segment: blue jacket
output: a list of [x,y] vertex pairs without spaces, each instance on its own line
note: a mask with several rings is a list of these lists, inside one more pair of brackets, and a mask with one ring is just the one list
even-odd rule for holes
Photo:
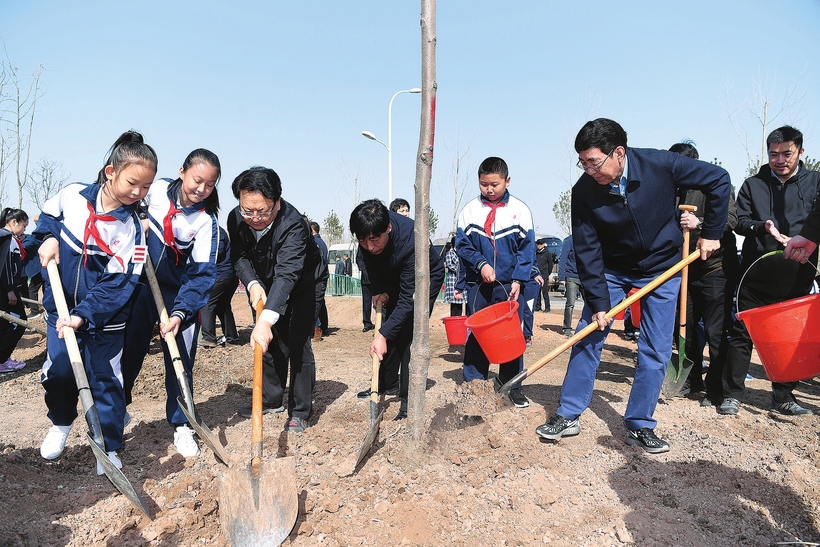
[[[406,322],[413,320],[414,305],[413,298],[415,290],[415,267],[414,222],[410,219],[393,211],[389,212],[391,229],[385,249],[375,256],[360,246],[358,250],[368,273],[373,295],[387,293],[389,298],[385,311],[386,320],[379,331],[387,340],[394,340]],[[429,255],[430,291],[431,298],[439,293],[444,279],[444,267],[440,257],[430,244]]]
[[[115,220],[107,221],[99,220],[95,223],[105,243],[114,254],[110,255],[97,245],[93,236],[88,238],[84,253],[85,225],[89,217],[88,204],[99,211],[99,193],[102,186],[76,183],[68,185],[45,203],[34,235],[42,241],[55,236],[59,241],[59,271],[70,314],[84,318],[85,324],[79,330],[91,333],[124,329],[131,310],[127,304],[135,288],[142,270],[142,262],[134,260],[135,247],[145,243],[135,206],[122,206],[107,213]],[[45,275],[43,304],[49,326],[54,328],[58,317],[51,287],[51,280]]]
[[237,277],[231,261],[231,247],[228,235],[224,228],[219,227],[219,238],[217,250],[217,256],[216,273],[217,279],[236,279]]
[[173,216],[171,223],[175,245],[179,249],[180,255],[167,245],[164,239],[164,221],[171,203],[177,204],[181,180],[159,179],[152,184],[147,197],[149,228],[147,234],[148,249],[156,271],[158,283],[177,292],[173,303],[165,302],[169,316],[177,316],[185,322],[194,320],[198,311],[207,304],[211,290],[216,281],[216,261],[218,237],[217,217],[206,212],[204,202],[181,208],[181,212]]
[[586,292],[587,302],[594,313],[612,309],[604,270],[644,277],[655,277],[680,261],[683,238],[677,219],[676,197],[680,188],[701,190],[706,197],[706,210],[701,237],[718,241],[722,236],[727,218],[731,184],[729,174],[721,167],[663,150],[628,148],[626,152],[626,197],[622,196],[608,185],[599,184],[585,172],[573,186],[571,206],[573,240],[580,280]]
[[558,277],[559,281],[566,281],[566,278],[573,278],[578,279],[578,275],[573,244],[572,236],[569,236],[564,239],[559,260],[559,272]]

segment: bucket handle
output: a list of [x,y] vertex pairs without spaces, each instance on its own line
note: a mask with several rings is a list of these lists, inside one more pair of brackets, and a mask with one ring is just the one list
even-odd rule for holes
[[[506,301],[510,302],[510,295],[507,291],[503,283],[502,283],[496,279],[492,283],[487,283],[482,280],[482,282],[478,284],[478,288],[479,287],[484,284],[488,284],[491,285],[497,283],[501,286],[507,296],[507,300]],[[475,304],[477,297],[479,289],[478,289],[477,289],[475,294],[471,308],[475,314]]]
[[[738,299],[741,288],[744,280],[747,274],[752,268],[756,263],[765,258],[779,254],[783,254],[785,250],[775,250],[764,254],[754,261],[746,270],[741,278],[734,296],[734,306],[738,314],[742,311],[739,308]],[[820,276],[820,269],[815,261],[808,262],[813,266]]]

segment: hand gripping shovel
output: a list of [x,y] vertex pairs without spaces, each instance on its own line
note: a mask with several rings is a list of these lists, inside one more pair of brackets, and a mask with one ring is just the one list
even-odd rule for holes
[[[558,356],[566,350],[599,328],[597,322],[593,322],[570,338],[566,340],[548,354],[521,372],[498,389],[498,393],[503,399],[504,406],[512,406],[509,395],[512,388]],[[692,253],[668,270],[661,274],[646,285],[614,307],[606,314],[606,318],[612,318],[620,312],[652,291],[677,273],[700,257],[700,251],[698,250]]]
[[[188,421],[198,435],[210,448],[221,462],[228,465],[229,455],[224,447],[216,436],[200,418],[196,416],[191,389],[184,369],[175,337],[173,332],[169,332],[163,337],[167,344],[182,397],[177,397],[177,401]],[[162,295],[150,257],[145,260],[144,267],[159,316],[161,323],[167,323],[169,319]]]
[[[372,372],[370,402],[370,429],[357,455],[353,470],[355,470],[362,461],[370,449],[374,440],[378,435],[384,412],[384,408],[380,413],[378,407],[378,390],[380,361],[378,355],[373,355],[372,360]],[[378,332],[382,323],[382,302],[381,299],[377,302],[376,315],[375,332]]]
[[[150,511],[144,501],[129,482],[123,473],[107,456],[99,416],[91,393],[74,330],[70,328],[63,328],[63,334],[80,398],[89,430],[87,437],[93,452],[104,473],[117,489],[147,516],[151,517]],[[63,291],[57,263],[51,259],[47,267],[53,295],[59,318],[69,319],[69,312]]]
[[[677,345],[678,354],[676,359],[674,355],[668,364],[662,388],[662,392],[665,397],[670,398],[679,395],[694,364],[692,360],[686,357],[685,351],[686,347],[686,341],[688,294],[688,266],[682,269],[681,280],[679,314],[679,335]],[[689,231],[683,230],[683,258],[689,250],[690,236]],[[693,212],[697,210],[697,206],[689,205],[680,205],[679,210]]]
[[[252,458],[249,464],[227,470],[220,478],[219,489],[220,496],[219,507],[221,529],[232,547],[277,547],[290,534],[298,514],[298,498],[296,488],[296,473],[294,456],[269,460],[262,460],[262,410],[263,350],[258,344],[254,344],[254,363],[252,409]],[[263,305],[261,301],[257,304],[257,321],[262,313]]]

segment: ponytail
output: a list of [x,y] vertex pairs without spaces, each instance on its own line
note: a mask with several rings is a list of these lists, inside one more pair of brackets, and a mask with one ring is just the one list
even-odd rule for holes
[[106,167],[111,165],[115,171],[119,171],[124,168],[132,164],[143,164],[152,168],[156,171],[158,163],[157,155],[152,147],[144,143],[143,135],[133,130],[129,130],[122,134],[111,147],[108,152],[108,157],[102,169],[99,171],[96,184],[104,184],[107,179],[105,172]]
[[28,215],[22,209],[8,208],[4,208],[0,214],[0,227],[4,227],[12,220],[16,220],[19,222],[23,222],[28,221]]

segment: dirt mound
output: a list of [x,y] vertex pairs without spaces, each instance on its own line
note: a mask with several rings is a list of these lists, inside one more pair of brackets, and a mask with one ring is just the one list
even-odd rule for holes
[[[657,407],[658,433],[673,446],[669,453],[651,456],[624,442],[623,416],[634,371],[635,344],[622,340],[620,322],[607,340],[590,407],[581,418],[581,434],[558,442],[541,441],[533,431],[555,411],[568,356],[564,354],[524,382],[523,391],[532,401],[530,408],[504,410],[481,417],[463,417],[454,404],[483,385],[461,386],[461,347],[449,347],[440,318],[448,307],[437,304],[431,323],[431,354],[425,416],[428,431],[420,448],[408,451],[406,421],[392,421],[400,406],[397,397],[383,396],[379,405],[386,410],[379,435],[358,470],[346,476],[339,471],[358,451],[370,427],[369,401],[357,399],[354,393],[369,386],[370,368],[368,349],[372,333],[361,333],[360,300],[329,296],[331,333],[316,344],[317,378],[311,427],[302,435],[286,432],[284,414],[264,415],[264,457],[295,456],[300,516],[284,545],[325,546],[626,545],[657,546],[771,545],[780,541],[820,541],[818,416],[795,418],[769,414],[770,387],[759,364],[752,366],[746,401],[737,417],[722,416],[688,398],[662,400]],[[39,380],[46,347],[40,335],[26,335],[13,357],[30,362],[25,369],[0,375],[0,504],[0,546],[226,546],[219,524],[218,476],[226,470],[203,445],[201,457],[184,459],[173,448],[173,430],[164,420],[164,372],[159,345],[155,344],[139,379],[122,452],[123,472],[148,503],[154,519],[144,517],[102,477],[97,477],[81,418],[76,422],[63,457],[50,463],[39,456],[39,445],[49,425]],[[252,356],[248,345],[198,351],[193,392],[199,415],[227,447],[235,465],[247,465],[250,458],[250,421],[236,415],[236,409],[250,402]],[[561,342],[561,308],[549,313],[536,313],[534,344],[525,355],[525,364],[533,363]],[[801,383],[796,394],[804,405],[820,412],[820,385],[814,380]],[[244,295],[237,295],[234,304],[242,340],[248,342],[251,318]]]

